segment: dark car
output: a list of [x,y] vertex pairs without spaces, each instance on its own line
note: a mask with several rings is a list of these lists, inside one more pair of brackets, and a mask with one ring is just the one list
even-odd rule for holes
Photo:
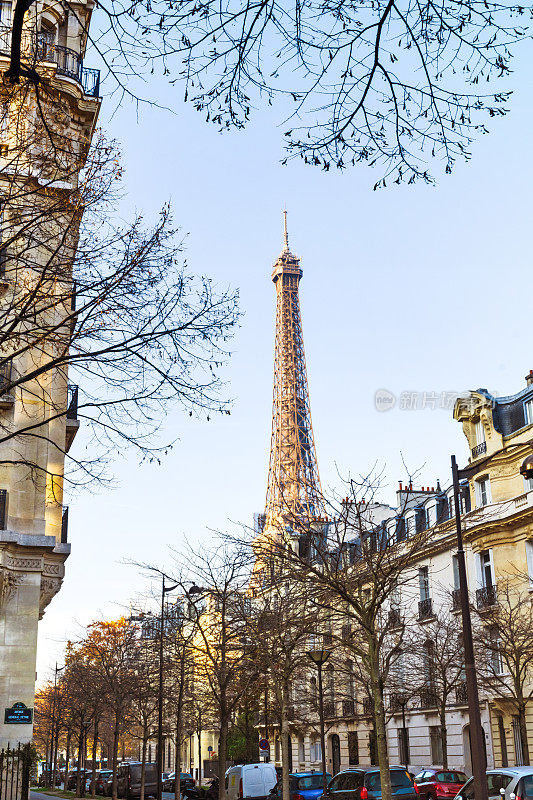
[[[323,772],[299,772],[289,774],[289,782],[290,800],[315,800],[323,794]],[[276,800],[282,797],[282,780],[280,779],[274,788],[270,791],[270,796]],[[331,774],[326,773],[326,781],[328,785],[332,778]]]
[[451,769],[425,769],[416,775],[414,779],[415,783],[418,787],[421,797],[425,800],[437,800],[437,798],[453,798],[467,781],[468,777],[464,772]]
[[[96,772],[95,787],[95,793],[98,794],[103,795],[106,782],[107,778],[112,775],[112,770],[99,770]],[[88,789],[89,792],[92,793],[92,777]]]
[[[379,767],[372,767],[366,768],[362,767],[343,771],[337,774],[329,784],[327,794],[323,796],[325,800],[380,800],[382,795]],[[390,767],[392,794],[398,800],[418,800],[418,788],[407,771],[400,767]]]
[[[180,772],[180,789],[189,789],[195,787],[195,781],[190,773],[186,773]],[[169,792],[175,792],[175,772],[170,772],[163,783],[163,790]]]
[[[68,790],[72,790],[76,789],[77,781],[77,770],[73,770],[68,775],[65,788]],[[92,776],[92,770],[83,770],[83,768],[80,772],[80,785],[83,786],[85,781]]]
[[[121,798],[131,798],[140,797],[141,789],[141,774],[142,766],[141,762],[126,762],[119,765],[117,769],[117,796]],[[157,796],[157,765],[153,763],[145,763],[145,770],[144,791],[145,797]],[[112,796],[112,792],[113,774],[111,773],[105,780],[104,791],[104,795],[108,796]]]

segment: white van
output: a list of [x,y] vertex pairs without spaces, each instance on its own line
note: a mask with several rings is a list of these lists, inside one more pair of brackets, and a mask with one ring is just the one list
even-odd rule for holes
[[255,800],[265,800],[277,782],[277,774],[273,764],[264,762],[231,767],[227,770],[225,783],[226,793],[226,800],[246,800],[251,797]]

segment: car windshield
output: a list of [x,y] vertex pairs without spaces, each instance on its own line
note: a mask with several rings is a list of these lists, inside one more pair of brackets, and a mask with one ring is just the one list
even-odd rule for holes
[[462,784],[466,783],[467,779],[467,775],[461,772],[451,771],[444,771],[436,773],[436,780],[441,783]]
[[[412,786],[412,781],[408,774],[404,771],[398,770],[392,770],[390,774],[391,776],[391,784],[393,789],[406,788]],[[365,779],[365,784],[368,789],[372,791],[381,791],[381,781],[379,772],[366,774]]]
[[187,773],[181,773],[180,775],[180,779],[190,779],[192,778],[191,774]]
[[[308,776],[300,777],[298,780],[297,788],[304,790],[315,789],[319,789],[323,787],[323,778],[322,773],[317,773]],[[328,783],[332,776],[326,772],[326,779]]]
[[533,775],[527,775],[521,780],[520,793],[521,800],[533,800]]

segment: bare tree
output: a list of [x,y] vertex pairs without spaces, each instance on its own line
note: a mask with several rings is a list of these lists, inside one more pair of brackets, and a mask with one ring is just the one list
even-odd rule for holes
[[[14,418],[4,410],[0,415],[0,467],[9,468],[24,479],[29,471],[34,481],[48,482],[50,502],[61,503],[63,459],[67,457],[69,484],[76,485],[109,480],[105,466],[113,455],[127,446],[135,447],[141,459],[159,459],[172,444],[159,438],[163,418],[176,403],[190,413],[230,412],[221,397],[218,371],[228,354],[227,343],[238,318],[236,293],[224,289],[217,291],[209,279],[190,274],[182,258],[183,239],[173,225],[170,207],[164,206],[155,225],[147,225],[140,214],[130,223],[118,224],[112,212],[120,196],[121,167],[117,147],[98,134],[90,150],[81,132],[56,122],[63,110],[55,97],[30,84],[14,85],[2,89],[0,111],[12,134],[5,168],[0,173],[0,202],[1,222],[0,375],[4,409],[18,401],[23,405]],[[91,450],[83,457],[69,452],[80,419],[91,438]],[[52,455],[45,464],[34,454],[43,443],[50,445]]]
[[[508,74],[514,47],[527,35],[530,7],[484,0],[437,3],[432,0],[402,4],[393,0],[325,3],[257,0],[243,4],[233,0],[173,3],[168,0],[108,0],[98,5],[92,43],[106,66],[113,85],[138,100],[131,78],[152,73],[157,67],[172,83],[183,82],[186,99],[220,130],[244,127],[257,107],[278,101],[283,116],[287,156],[299,156],[306,162],[328,170],[363,163],[382,166],[384,176],[376,185],[385,185],[386,177],[396,181],[432,180],[426,163],[433,158],[442,159],[448,173],[458,156],[467,159],[474,135],[487,132],[485,120],[506,113],[507,87],[492,86]],[[36,21],[34,0],[16,0],[5,44],[10,50],[9,81],[28,82],[41,89],[46,85],[37,50],[24,44]],[[87,36],[90,12],[83,7],[72,8]]]
[[533,640],[531,634],[533,627],[533,608],[531,602],[528,577],[518,574],[512,574],[507,578],[499,578],[493,604],[484,604],[482,609],[476,606],[475,629],[477,652],[476,660],[480,682],[492,695],[507,701],[517,716],[523,764],[530,765],[530,757],[526,721],[526,707],[533,697]]
[[257,584],[266,579],[266,564],[273,564],[279,580],[285,577],[301,585],[318,611],[331,619],[332,630],[342,631],[343,626],[350,626],[350,633],[343,638],[343,646],[353,659],[363,665],[369,694],[372,700],[377,754],[384,800],[390,800],[391,789],[386,731],[385,687],[390,670],[402,647],[402,629],[388,612],[392,597],[399,589],[407,594],[411,591],[415,576],[415,563],[430,534],[424,527],[408,530],[405,524],[405,512],[408,506],[409,494],[405,494],[404,507],[394,510],[375,502],[380,480],[369,476],[348,482],[346,496],[340,503],[327,503],[332,512],[329,518],[308,520],[289,511],[279,520],[269,520],[262,535],[254,540],[252,549],[256,560],[255,580]]

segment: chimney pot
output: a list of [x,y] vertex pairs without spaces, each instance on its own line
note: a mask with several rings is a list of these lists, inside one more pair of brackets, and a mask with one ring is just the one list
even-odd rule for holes
[[533,370],[530,370],[528,374],[525,377],[526,382],[527,386],[529,386],[533,384]]

